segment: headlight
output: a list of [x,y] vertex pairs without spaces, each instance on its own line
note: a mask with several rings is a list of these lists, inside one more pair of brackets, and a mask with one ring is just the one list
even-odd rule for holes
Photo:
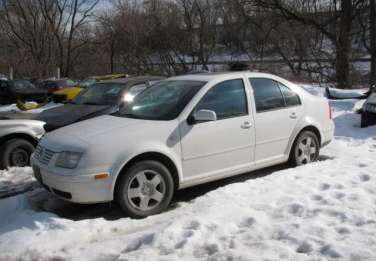
[[82,153],[78,152],[73,152],[65,151],[61,153],[59,155],[55,165],[59,167],[72,169],[76,167],[81,159]]

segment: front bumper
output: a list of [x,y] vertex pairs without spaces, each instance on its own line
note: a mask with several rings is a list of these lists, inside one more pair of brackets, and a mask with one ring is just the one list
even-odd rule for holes
[[95,180],[95,175],[99,173],[82,175],[77,173],[73,173],[70,175],[63,175],[55,173],[47,166],[32,158],[32,166],[35,178],[50,192],[62,199],[76,203],[92,203],[107,202],[112,200],[113,196],[111,195],[112,187],[111,174],[105,180]]

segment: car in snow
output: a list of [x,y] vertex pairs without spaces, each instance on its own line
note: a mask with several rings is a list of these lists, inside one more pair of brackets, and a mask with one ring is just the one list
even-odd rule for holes
[[11,167],[23,167],[29,165],[30,161],[30,157],[34,150],[39,140],[45,132],[44,127],[43,129],[44,122],[37,121],[33,120],[22,119],[20,120],[0,120],[0,169],[5,169]]
[[374,86],[373,86],[369,95],[363,106],[361,117],[361,127],[367,127],[370,125],[376,124],[376,87]]
[[121,107],[125,105],[130,101],[138,94],[156,82],[163,80],[166,77],[156,76],[140,76],[136,77],[132,77],[106,81],[95,83],[91,86],[85,89],[72,101],[66,104],[45,109],[38,113],[0,112],[0,119],[32,119],[45,122],[44,127],[46,131],[51,131],[70,124],[102,115],[110,114],[116,112]]
[[185,188],[289,161],[296,165],[303,165],[318,159],[320,148],[332,141],[334,130],[330,105],[326,99],[314,96],[298,86],[282,78],[270,74],[245,72],[197,74],[173,77],[155,84],[143,92],[128,106],[114,114],[99,117],[71,125],[46,134],[41,140],[32,158],[32,164],[35,176],[45,188],[62,199],[79,203],[91,203],[117,201],[124,211],[131,217],[143,217],[163,211],[169,205],[175,190]]

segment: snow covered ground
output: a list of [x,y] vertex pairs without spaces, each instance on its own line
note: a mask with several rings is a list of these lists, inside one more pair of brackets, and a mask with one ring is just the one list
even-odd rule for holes
[[17,193],[27,191],[25,190],[30,190],[39,186],[32,174],[32,169],[29,167],[25,168],[12,168],[8,171],[0,170],[0,199]]
[[[254,179],[252,173],[247,174],[241,179],[230,180],[222,186],[192,200],[175,202],[167,212],[140,220],[118,217],[114,220],[104,219],[101,214],[75,220],[66,215],[58,216],[55,210],[56,199],[52,199],[41,189],[0,200],[0,260],[210,260],[376,260],[376,126],[363,129],[359,128],[360,116],[353,111],[362,106],[359,100],[332,101],[336,127],[336,136],[334,141],[322,150],[319,162],[296,168],[284,168],[259,171],[268,175],[258,175]],[[0,178],[14,176],[19,173],[30,174],[28,169],[13,169],[9,172],[0,172]],[[322,90],[309,86],[305,86],[308,90],[321,96]],[[85,208],[95,211],[97,205]],[[6,178],[0,180],[1,187]]]

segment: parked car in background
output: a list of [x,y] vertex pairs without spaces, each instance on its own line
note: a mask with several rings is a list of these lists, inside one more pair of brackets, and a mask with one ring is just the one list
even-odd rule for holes
[[39,82],[39,87],[48,91],[50,94],[54,102],[58,103],[62,102],[66,102],[72,100],[82,89],[82,88],[78,86],[78,82],[75,81],[67,78],[62,78],[64,79],[50,79]]
[[157,213],[167,208],[176,189],[180,189],[269,166],[289,161],[296,165],[306,164],[318,159],[320,148],[332,141],[334,130],[330,106],[325,98],[313,96],[298,86],[282,78],[268,74],[244,72],[233,73],[201,74],[173,77],[155,84],[141,93],[130,105],[126,106],[117,113],[96,118],[71,125],[47,134],[41,140],[32,158],[32,164],[35,176],[50,192],[65,200],[81,203],[109,202],[115,199],[126,213],[133,217],[143,217]]
[[39,121],[23,119],[17,120],[0,120],[0,169],[5,169],[11,167],[23,167],[29,165],[30,161],[30,157],[34,150],[39,140],[45,132],[43,127],[44,123]]
[[85,89],[69,103],[55,108],[45,110],[36,116],[34,119],[46,122],[45,129],[49,131],[80,121],[99,116],[112,113],[118,110],[120,105],[124,102],[130,101],[139,93],[150,86],[153,83],[164,79],[164,77],[154,76],[141,76],[105,81],[96,83]]
[[30,101],[34,101],[38,103],[42,103],[46,101],[48,97],[48,91],[36,87],[27,80],[0,80],[0,104],[3,105],[16,103],[18,99],[23,102]]
[[376,87],[374,86],[372,86],[369,95],[363,106],[363,108],[361,116],[361,127],[369,127],[367,126],[376,124]]
[[98,76],[90,76],[86,78],[83,80],[79,81],[78,86],[82,88],[86,88],[95,83],[98,82],[109,80],[111,80],[125,78],[129,77],[129,75],[124,73],[121,73],[117,74],[113,74]]

